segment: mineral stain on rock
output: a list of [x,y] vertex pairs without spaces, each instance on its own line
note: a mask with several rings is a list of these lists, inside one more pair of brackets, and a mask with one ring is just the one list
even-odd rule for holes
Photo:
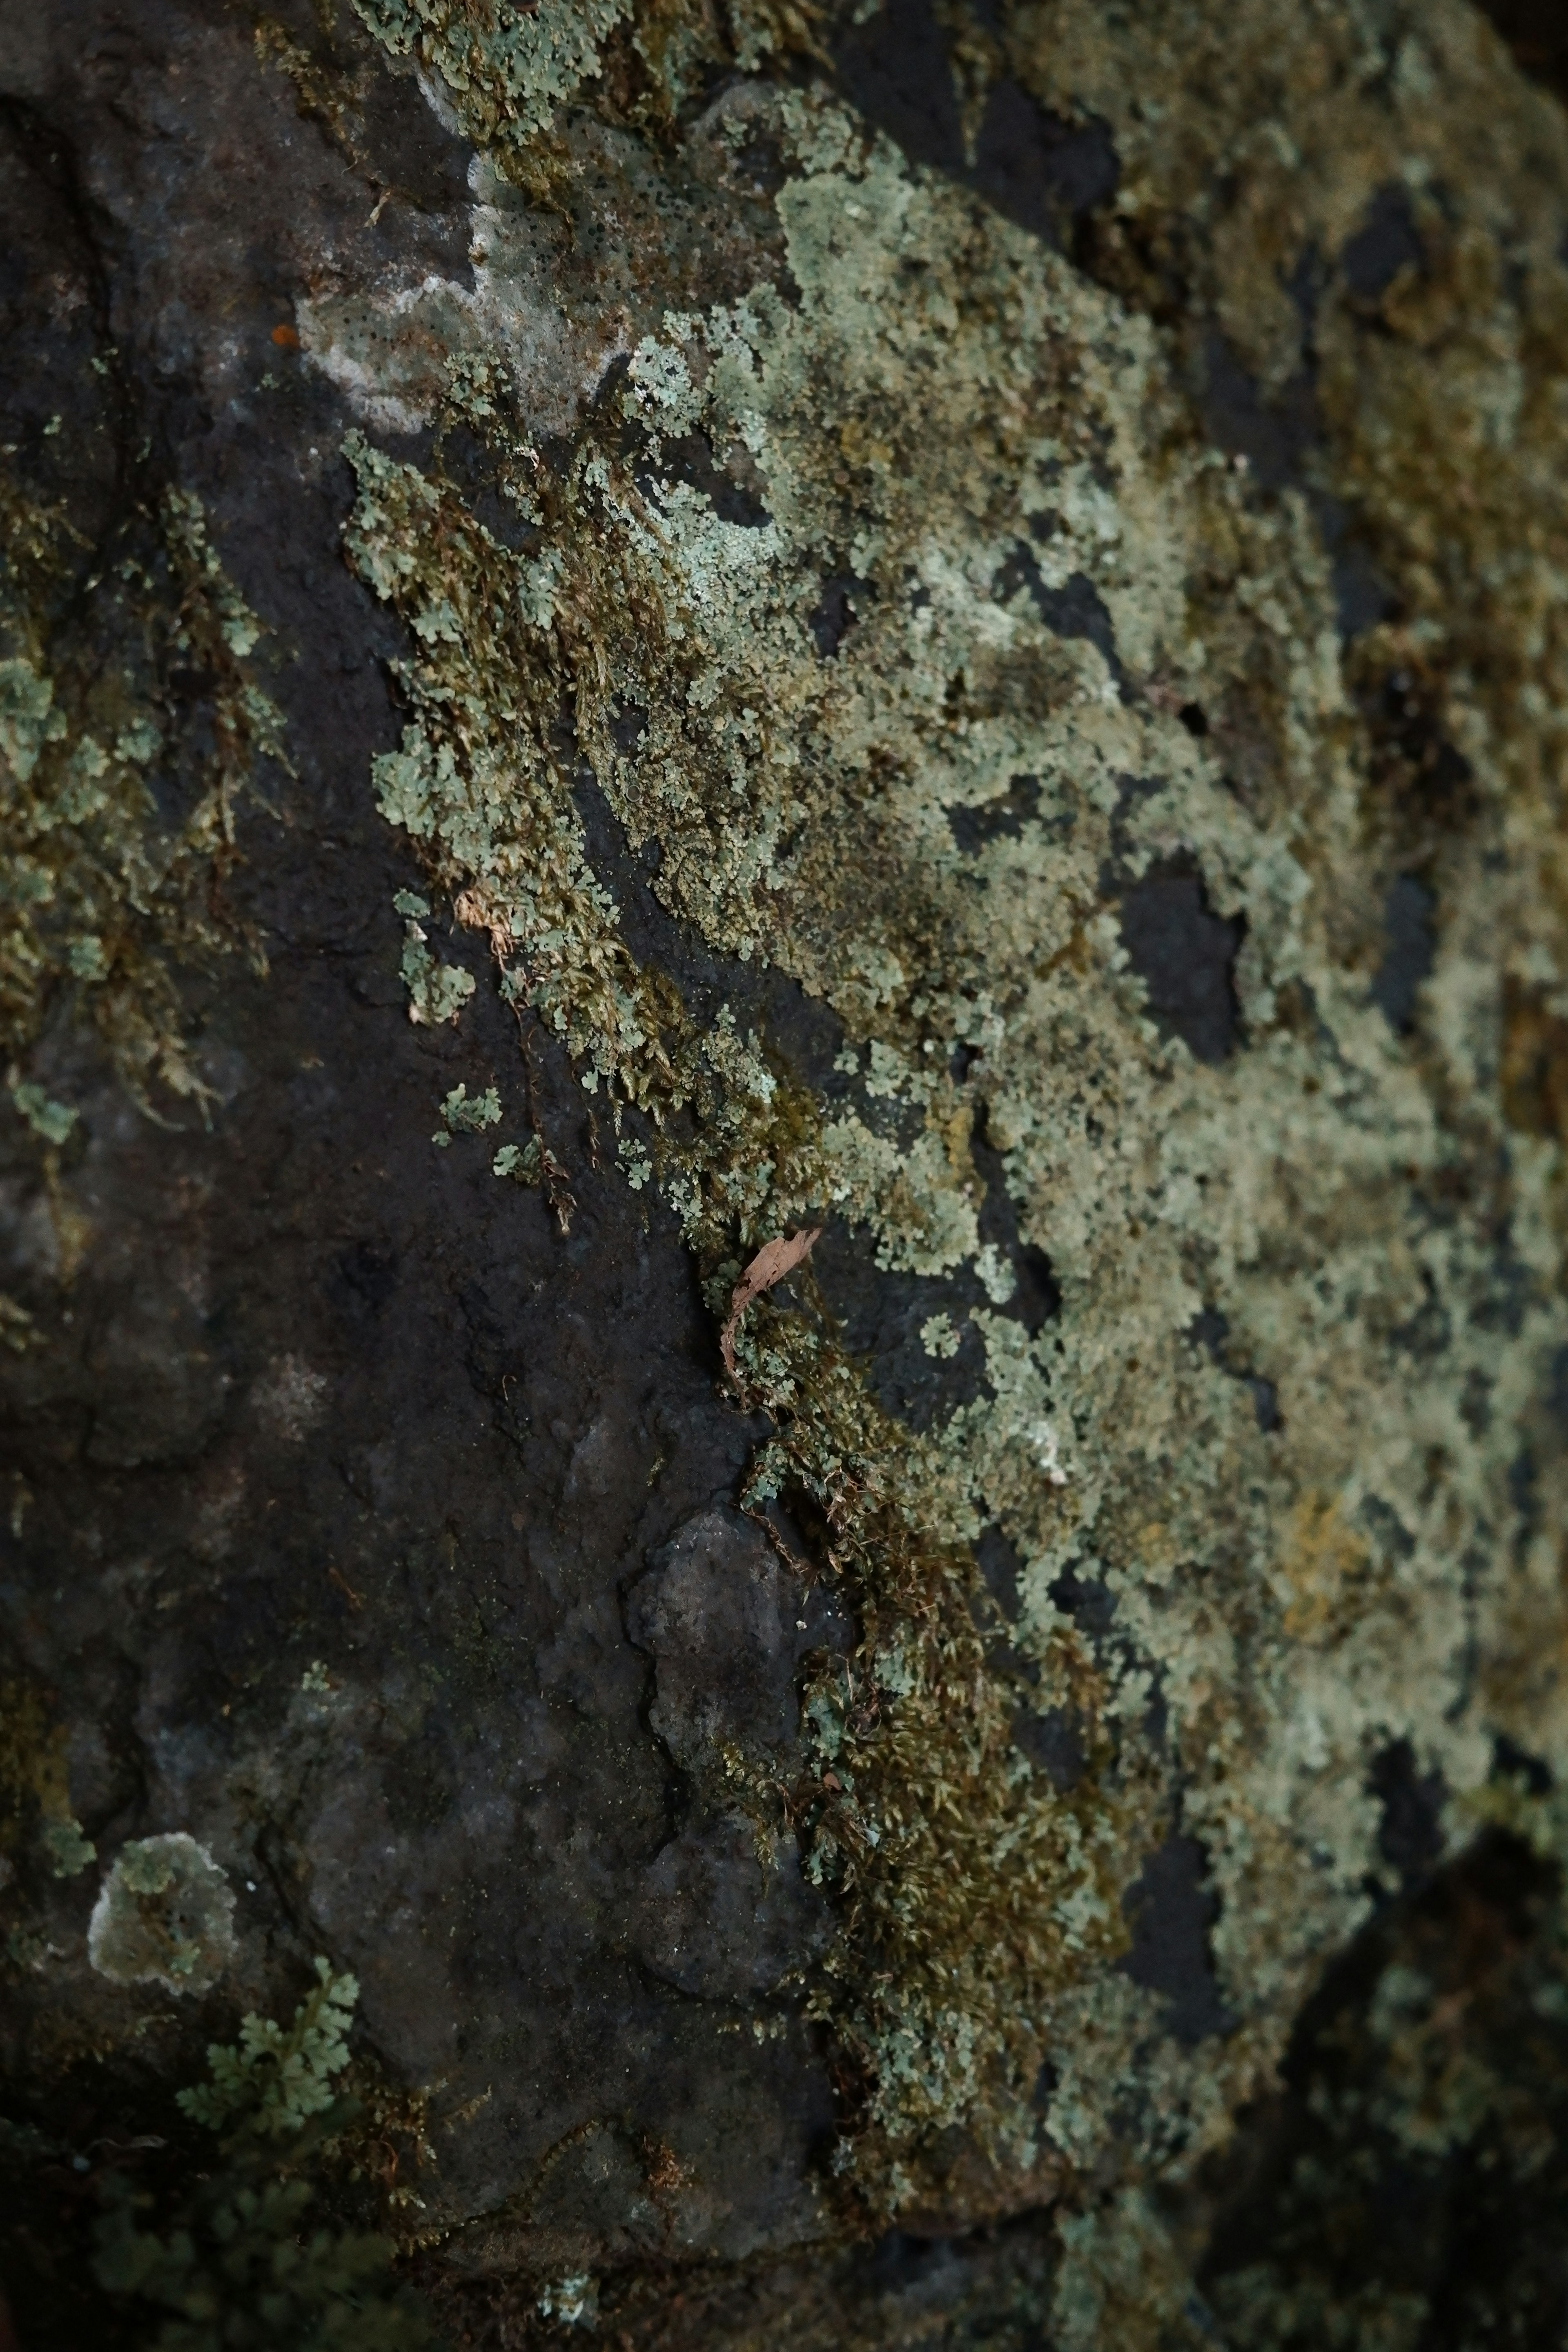
[[[792,8],[384,6],[246,29],[190,0],[163,0],[132,37],[77,0],[47,35],[5,41],[7,166],[38,222],[12,295],[30,341],[5,411],[20,567],[1,738],[38,885],[5,915],[14,1123],[4,1142],[5,1336],[16,1344],[5,1634],[77,1762],[50,1805],[112,1870],[54,1875],[25,1771],[6,1881],[16,2099],[35,2118],[90,2052],[122,2138],[136,2098],[191,2080],[234,2007],[286,2016],[314,1953],[354,1972],[376,2099],[429,2090],[437,2166],[384,2213],[447,2308],[517,2334],[615,2310],[636,2342],[693,2298],[681,2342],[918,2342],[921,2295],[958,2331],[1048,2326],[1053,2343],[1284,2342],[1289,2212],[1318,2227],[1302,2172],[1258,2277],[1186,2246],[1217,2149],[1265,2110],[1322,1970],[1361,1934],[1423,1943],[1418,1905],[1480,1825],[1556,1857],[1562,1706],[1562,1118],[1563,384],[1568,380],[1568,131],[1473,11],[1166,1],[1131,18],[1063,0],[827,21]],[[1368,2047],[1427,2067],[1439,2011],[1383,1953]],[[822,1228],[817,1246],[718,1344],[742,1270],[782,1235]],[[895,2224],[881,2269],[840,2249]],[[245,811],[268,761],[277,814]]]

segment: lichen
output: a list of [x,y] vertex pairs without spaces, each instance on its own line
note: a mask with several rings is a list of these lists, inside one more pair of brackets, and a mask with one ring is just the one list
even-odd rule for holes
[[219,1979],[234,1958],[234,1894],[223,1871],[205,1847],[186,1832],[172,1832],[129,1843],[121,1848],[102,1885],[89,1924],[88,1952],[93,1969],[120,1985],[157,1981],[176,1993],[200,1992]]
[[[1194,2160],[1270,2076],[1321,1959],[1355,1930],[1382,1870],[1372,1761],[1395,1740],[1458,1796],[1485,1788],[1498,1733],[1567,1766],[1556,1534],[1565,1465],[1542,1405],[1563,1346],[1561,1069],[1568,1019],[1553,786],[1563,725],[1561,439],[1568,142],[1455,7],[1397,22],[1329,7],[1279,46],[1277,9],[1167,6],[1139,19],[1059,2],[1005,18],[1006,57],[1065,112],[1098,111],[1124,141],[1122,194],[1097,231],[1108,289],[816,98],[779,100],[786,278],[664,321],[550,467],[528,441],[526,372],[456,353],[444,415],[489,441],[513,527],[489,530],[437,452],[420,468],[354,437],[351,560],[410,625],[409,728],[375,784],[459,919],[489,940],[507,1002],[554,1029],[679,1218],[721,1316],[743,1261],[764,1241],[837,1210],[883,1268],[951,1283],[945,1330],[979,1336],[985,1389],[921,1436],[890,1420],[810,1295],[753,1307],[737,1346],[741,1393],[773,1416],[748,1496],[787,1498],[858,1623],[853,1657],[820,1663],[805,1691],[809,1781],[789,1796],[811,1874],[838,1890],[841,1930],[811,1994],[849,2062],[845,2169],[879,2210],[908,2210],[942,2177],[944,2132],[962,2125],[1016,2181]],[[1385,289],[1370,338],[1342,279],[1320,304],[1321,478],[1261,488],[1205,431],[1154,287],[1183,206],[1205,227],[1215,312],[1268,391],[1300,348],[1283,276],[1305,253],[1337,254],[1381,184],[1415,191],[1426,270]],[[633,853],[658,845],[657,897],[738,969],[771,963],[832,1011],[847,1041],[829,1097],[731,1008],[698,1021],[668,975],[634,958],[589,852],[577,793],[602,791]],[[1227,2031],[1184,2043],[1125,1969],[1122,1897],[1174,1826],[1201,1843],[1218,1914],[1210,1948]],[[1137,893],[1184,903],[1228,943],[1220,1034],[1187,1027],[1133,952]],[[1342,646],[1321,499],[1343,499],[1399,602]],[[1388,887],[1404,874],[1433,898],[1432,970],[1396,1001],[1379,971]],[[1084,1773],[1062,1792],[1014,1738],[1029,1710],[1065,1709],[1083,1729]],[[969,1547],[996,1524],[1021,1559],[1019,1624],[1005,1638],[982,1598]],[[1467,793],[1447,815],[1420,798],[1409,711],[1458,748]],[[1137,92],[1190,85],[1211,43],[1226,111],[1199,151],[1188,105],[1141,109]],[[1020,1252],[981,1237],[981,1145],[1006,1187]],[[1035,1330],[1019,1307],[1019,1253],[1047,1257],[1060,1307]],[[1442,168],[1476,190],[1458,230],[1421,195]],[[1222,163],[1248,201],[1216,226],[1204,209]]]
[[473,977],[466,969],[438,963],[428,949],[424,922],[431,912],[426,901],[412,892],[399,891],[394,904],[404,918],[405,941],[399,971],[409,992],[409,1018],[413,1024],[435,1026],[455,1023],[476,986]]
[[470,1099],[468,1096],[466,1082],[460,1082],[445,1098],[439,1108],[443,1125],[432,1137],[433,1142],[445,1149],[457,1134],[479,1133],[500,1122],[502,1113],[498,1092],[492,1086]]

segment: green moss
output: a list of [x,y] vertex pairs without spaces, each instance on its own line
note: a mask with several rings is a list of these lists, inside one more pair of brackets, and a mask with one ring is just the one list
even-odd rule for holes
[[[152,544],[124,551],[115,570],[88,581],[68,631],[54,612],[75,539],[63,510],[30,499],[18,481],[0,481],[0,514],[9,561],[0,595],[0,1056],[23,1061],[55,1006],[68,1002],[97,1029],[126,1085],[145,1106],[154,1085],[198,1099],[204,1091],[183,1034],[173,966],[244,950],[259,962],[260,944],[224,908],[222,884],[237,856],[237,819],[264,762],[286,765],[280,716],[248,667],[261,627],[223,572],[195,494],[171,489],[163,499]],[[74,1113],[13,1072],[12,1098],[47,1142],[63,1142]],[[205,727],[170,729],[162,681],[172,669],[200,681]],[[160,819],[153,784],[183,809],[174,823]]]
[[68,1733],[64,1725],[52,1724],[40,1694],[22,1681],[11,1680],[0,1685],[0,1856],[8,1864],[8,1877],[29,1850],[46,1864],[50,1876],[58,1879],[77,1877],[96,1856],[96,1849],[71,1811],[68,1783]]
[[[931,2148],[953,2125],[969,2126],[1001,2175],[1031,2177],[1037,2195],[1055,2183],[1050,2154],[1040,2147],[1032,2103],[1062,1993],[1118,1956],[1127,1943],[1118,1899],[1137,1816],[1089,1780],[1066,1797],[1019,1752],[1012,1732],[1028,1686],[997,1664],[999,1626],[968,1551],[938,1534],[931,1500],[950,1475],[938,1446],[921,1444],[878,1409],[826,1327],[764,1305],[752,1313],[738,1342],[747,1401],[768,1410],[778,1432],[760,1451],[744,1490],[748,1507],[760,1510],[779,1495],[817,1531],[816,1554],[860,1630],[851,1654],[818,1663],[802,1691],[806,1773],[788,1800],[810,1880],[835,1891],[842,1924],[810,2005],[831,2027],[863,2082],[858,2139],[841,2149],[841,2169],[874,2210],[899,2210],[930,2190]],[[1069,1642],[1049,1662],[1094,1718],[1097,1678]],[[1110,1746],[1089,1735],[1102,1762]]]

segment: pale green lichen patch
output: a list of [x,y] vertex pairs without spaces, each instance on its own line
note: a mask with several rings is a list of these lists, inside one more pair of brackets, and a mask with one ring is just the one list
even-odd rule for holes
[[123,1845],[103,1883],[89,1924],[88,1956],[96,1971],[118,1984],[157,1982],[174,1992],[201,1992],[219,1979],[234,1958],[234,1894],[223,1871],[206,1849],[186,1832],[170,1832]]
[[[505,541],[482,526],[438,457],[426,473],[356,440],[353,561],[410,624],[409,729],[376,786],[464,922],[489,937],[508,1001],[549,1024],[626,1123],[702,1261],[716,1314],[759,1244],[837,1208],[886,1269],[954,1281],[925,1346],[979,1330],[985,1392],[920,1439],[881,1412],[822,1314],[771,1296],[750,1310],[736,1346],[744,1393],[775,1418],[749,1492],[790,1496],[860,1626],[853,1659],[823,1663],[806,1694],[810,1780],[790,1797],[811,1874],[838,1890],[842,1928],[813,1996],[853,2060],[861,2128],[845,2164],[877,2205],[911,2210],[942,2181],[948,2128],[963,2125],[1016,2183],[1135,2160],[1188,2164],[1269,2077],[1321,1958],[1358,1925],[1381,1862],[1371,1764],[1394,1740],[1458,1792],[1483,1787],[1499,1728],[1568,1762],[1561,1643],[1532,1655],[1530,1628],[1563,1622],[1556,1534],[1566,1469],[1539,1403],[1564,1344],[1558,1091],[1567,971],[1546,788],[1559,727],[1563,586],[1545,549],[1547,397],[1489,442],[1487,509],[1534,552],[1508,719],[1456,670],[1444,706],[1477,777],[1476,812],[1446,838],[1434,965],[1401,1034],[1374,985],[1387,848],[1373,824],[1381,742],[1337,634],[1331,565],[1303,495],[1259,496],[1199,430],[1173,356],[1150,320],[826,104],[782,101],[787,282],[666,318],[554,471],[534,458],[500,387],[460,353],[447,413],[489,436],[520,527]],[[635,851],[656,842],[663,904],[739,964],[774,963],[837,1015],[845,1088],[821,1100],[729,1012],[696,1024],[669,979],[635,960],[591,859],[577,797],[584,760]],[[1207,1854],[1218,2022],[1192,2046],[1164,2031],[1162,1999],[1120,1969],[1125,1892],[1175,1823]],[[1136,908],[1184,905],[1226,940],[1219,1030],[1184,1032],[1137,945]],[[977,1137],[1000,1158],[1021,1244],[1049,1257],[1060,1311],[1033,1332],[1019,1313],[1017,1255],[982,1232]],[[968,1546],[998,1521],[1022,1560],[1021,1684],[981,1601]],[[1085,1767],[1066,1790],[1026,1759],[1014,1726],[1037,1708],[1079,1725]],[[1089,2232],[1069,2266],[1082,2306],[1122,2295],[1121,2253]],[[1476,413],[1549,363],[1542,343],[1501,352]],[[1424,510],[1358,457],[1357,488],[1407,533]],[[1104,1629],[1090,1639],[1073,1606],[1098,1592]]]
[[537,1137],[531,1137],[525,1145],[504,1145],[496,1151],[491,1163],[493,1174],[500,1178],[508,1178],[526,1185],[537,1185],[541,1181],[542,1170],[542,1149]]
[[468,1097],[466,1082],[460,1082],[443,1100],[440,1110],[443,1125],[431,1139],[437,1146],[447,1147],[455,1135],[470,1133],[477,1134],[500,1122],[503,1111],[497,1090],[493,1086],[472,1097]]

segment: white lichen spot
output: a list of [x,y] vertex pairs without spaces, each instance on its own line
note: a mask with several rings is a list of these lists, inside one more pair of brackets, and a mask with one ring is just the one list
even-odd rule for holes
[[322,1416],[328,1386],[327,1377],[293,1352],[287,1352],[273,1362],[266,1375],[251,1389],[251,1402],[260,1422],[271,1435],[287,1443],[300,1443]]
[[546,2285],[538,2296],[537,2308],[542,2316],[554,2319],[563,2326],[594,2327],[596,2323],[598,2309],[598,2284],[591,2273],[570,2274]]
[[975,1272],[989,1299],[996,1307],[1005,1307],[1014,1296],[1017,1287],[1016,1272],[1010,1260],[995,1244],[988,1243],[982,1247],[975,1258]]
[[940,1360],[952,1358],[957,1352],[962,1340],[951,1317],[946,1311],[942,1311],[925,1319],[921,1328],[921,1344],[928,1356]]
[[98,1972],[120,1985],[156,1981],[175,1993],[201,1991],[217,1980],[235,1957],[234,1895],[224,1873],[206,1848],[186,1832],[173,1832],[133,1842],[122,1847],[102,1885],[89,1925],[88,1948],[90,1964]]

